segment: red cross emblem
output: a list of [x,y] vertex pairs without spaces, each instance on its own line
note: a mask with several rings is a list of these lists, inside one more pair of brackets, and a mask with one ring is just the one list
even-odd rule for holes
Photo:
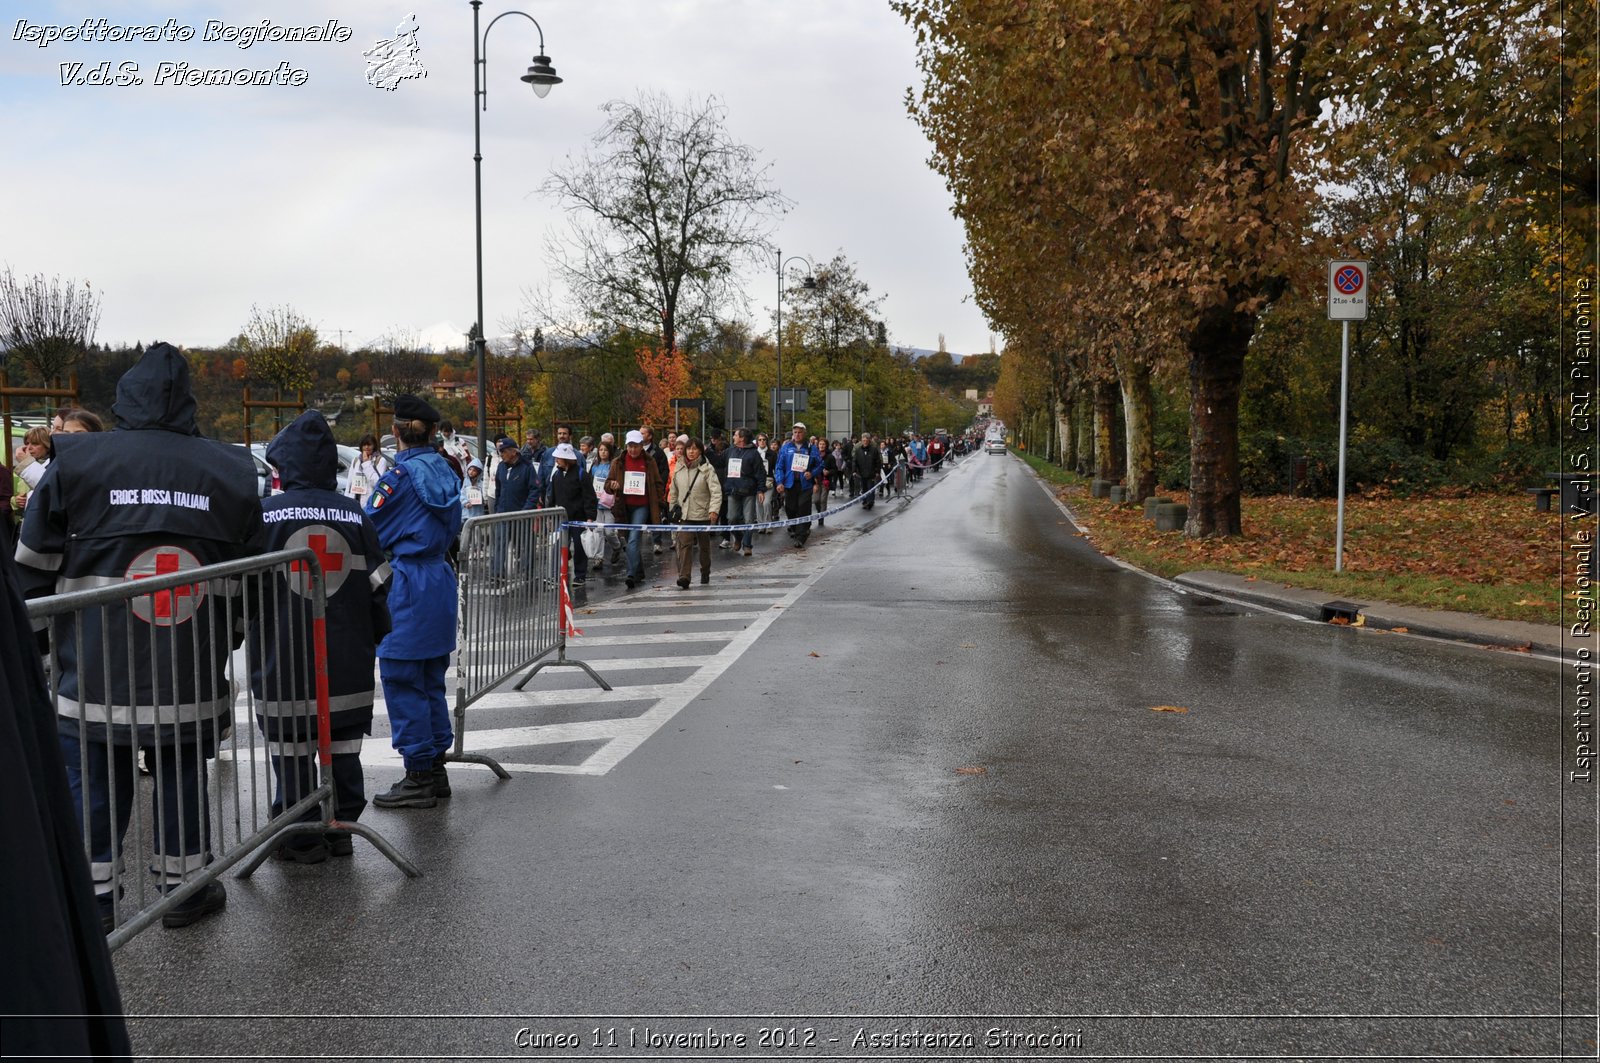
[[[325,598],[331,598],[339,591],[350,572],[366,570],[366,559],[361,555],[351,552],[342,534],[325,525],[313,524],[297,529],[284,544],[285,549],[309,549],[316,555],[323,573]],[[307,570],[311,567],[301,560],[290,564],[289,584],[296,594],[306,597],[311,595],[311,581]]]
[[[133,599],[130,603],[131,612],[141,620],[155,625],[169,627],[185,623],[195,615],[207,592],[206,583],[195,583],[158,591]],[[179,547],[159,546],[148,549],[137,556],[125,572],[125,579],[138,580],[167,575],[201,567],[201,563],[195,555]]]

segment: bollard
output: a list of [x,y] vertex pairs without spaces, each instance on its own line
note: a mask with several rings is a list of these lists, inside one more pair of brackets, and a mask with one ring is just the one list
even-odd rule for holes
[[1097,498],[1108,498],[1112,484],[1111,481],[1103,480],[1098,478],[1091,481],[1091,496]]
[[1109,491],[1109,500],[1115,504],[1123,504],[1128,502],[1128,487],[1121,485],[1112,485]]
[[1187,517],[1187,506],[1183,504],[1171,503],[1162,503],[1156,508],[1155,519],[1157,531],[1180,531],[1185,528]]
[[1144,518],[1148,520],[1154,520],[1156,515],[1157,508],[1161,505],[1172,504],[1172,499],[1161,496],[1150,496],[1145,499],[1143,504],[1144,508]]

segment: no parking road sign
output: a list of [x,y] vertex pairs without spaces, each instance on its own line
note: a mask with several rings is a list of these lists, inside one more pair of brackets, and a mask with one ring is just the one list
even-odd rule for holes
[[1368,271],[1368,262],[1363,260],[1331,260],[1329,266],[1328,305],[1328,319],[1333,320],[1367,320]]

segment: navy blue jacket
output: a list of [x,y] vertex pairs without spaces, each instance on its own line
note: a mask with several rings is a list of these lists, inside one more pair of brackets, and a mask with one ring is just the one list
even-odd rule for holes
[[[284,491],[264,502],[264,551],[309,547],[317,552],[323,568],[326,603],[327,670],[332,728],[370,724],[373,711],[375,654],[378,641],[391,630],[387,602],[391,568],[385,558],[375,528],[358,501],[337,492],[338,457],[335,441],[325,419],[316,411],[307,411],[276,436],[265,455],[279,473]],[[315,693],[311,642],[309,585],[303,578],[278,578],[266,598],[263,622],[252,629],[252,688],[261,717],[298,716]]]
[[[198,437],[187,360],[175,347],[157,342],[117,382],[115,432],[57,435],[55,455],[29,502],[15,555],[30,591],[62,592],[105,586],[249,556],[262,527],[254,464],[245,449]],[[174,740],[170,729],[181,713],[206,725],[229,716],[234,698],[224,675],[233,637],[227,631],[223,603],[239,586],[202,583],[83,613],[81,644],[70,614],[55,619],[59,682],[56,707],[59,715],[89,720],[91,739],[109,722],[116,742]],[[116,662],[108,678],[102,665],[102,646],[109,646]],[[129,668],[123,662],[130,642],[139,646]],[[80,645],[87,665],[80,670],[77,657]]]
[[496,490],[495,508],[497,513],[537,508],[540,495],[540,482],[537,466],[525,457],[520,456],[515,463],[500,462],[495,472]]
[[[754,446],[743,447],[733,446],[722,452],[721,474],[724,478],[726,492],[733,495],[752,495],[764,490],[767,472],[760,450]],[[739,459],[741,464],[739,477],[729,477],[729,459]]]

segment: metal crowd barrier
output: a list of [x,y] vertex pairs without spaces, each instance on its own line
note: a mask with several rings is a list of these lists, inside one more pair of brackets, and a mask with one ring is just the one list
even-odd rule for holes
[[[466,707],[519,673],[528,670],[514,689],[520,690],[541,670],[552,667],[580,667],[605,690],[612,687],[585,663],[565,658],[566,629],[561,610],[562,524],[567,514],[560,508],[507,512],[470,518],[463,526],[457,562],[460,592],[454,721],[455,743],[446,760],[485,764],[500,778],[511,777],[493,757],[465,751]],[[540,661],[554,650],[558,654],[555,660]]]
[[[300,548],[204,567],[184,549],[163,545],[136,559],[128,579],[80,577],[82,588],[28,602],[30,619],[47,622],[47,669],[65,757],[80,805],[81,825],[98,897],[109,909],[108,946],[114,950],[216,881],[230,868],[255,854],[238,875],[245,878],[284,841],[295,834],[360,834],[412,878],[420,873],[378,834],[362,824],[337,821],[333,805],[323,575],[315,551]],[[267,696],[258,700],[249,681],[256,659],[281,661],[280,670],[264,676]],[[279,581],[288,581],[299,608],[279,608]],[[274,793],[275,766],[282,766],[280,792]]]

